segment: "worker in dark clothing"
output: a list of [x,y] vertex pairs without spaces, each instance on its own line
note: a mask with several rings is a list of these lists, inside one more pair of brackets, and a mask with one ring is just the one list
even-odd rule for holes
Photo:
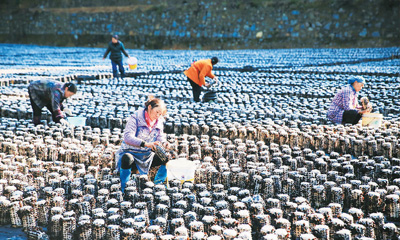
[[63,118],[65,117],[62,111],[67,114],[71,115],[72,114],[70,110],[65,108],[61,102],[77,93],[77,86],[73,83],[69,82],[64,84],[60,82],[48,80],[39,80],[30,83],[28,87],[28,91],[33,112],[33,122],[36,126],[41,123],[42,108],[46,106],[48,110],[52,113],[52,120],[57,123],[61,123],[64,125],[68,125],[68,122]]
[[120,74],[121,79],[123,79],[125,74],[124,68],[122,62],[122,56],[121,52],[127,57],[129,58],[129,56],[125,50],[124,44],[120,41],[118,39],[118,35],[113,35],[112,38],[111,42],[109,42],[108,47],[103,57],[103,61],[104,60],[110,52],[110,57],[109,57],[111,61],[113,71],[113,75],[114,79],[118,78],[117,66],[118,66]]

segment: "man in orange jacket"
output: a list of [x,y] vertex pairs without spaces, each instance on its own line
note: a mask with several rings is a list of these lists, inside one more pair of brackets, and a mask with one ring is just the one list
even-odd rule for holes
[[205,78],[206,76],[213,79],[217,80],[216,76],[212,73],[212,69],[214,65],[218,63],[218,59],[217,57],[213,57],[210,59],[205,59],[194,62],[188,70],[184,71],[184,73],[186,76],[192,87],[194,101],[199,103],[200,99],[200,95],[202,90],[201,86],[205,85],[204,86],[208,87],[211,85],[205,82]]

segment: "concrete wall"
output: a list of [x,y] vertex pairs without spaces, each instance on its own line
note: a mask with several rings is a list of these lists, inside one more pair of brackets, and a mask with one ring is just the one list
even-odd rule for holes
[[186,0],[121,0],[117,1],[91,0],[6,0],[0,3],[1,11],[0,42],[25,43],[64,46],[93,46],[104,47],[114,33],[119,34],[122,40],[128,48],[159,49],[230,49],[253,48],[291,48],[314,47],[383,47],[400,45],[400,0],[245,0],[212,0],[208,1]]

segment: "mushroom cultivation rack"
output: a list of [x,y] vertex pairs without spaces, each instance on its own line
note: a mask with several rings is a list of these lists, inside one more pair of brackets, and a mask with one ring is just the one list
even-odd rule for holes
[[[128,50],[129,54],[138,58],[138,68],[128,72],[124,80],[112,80],[109,62],[100,60],[104,49],[88,48],[64,48],[20,45],[0,45],[0,225],[23,229],[28,239],[295,239],[397,239],[399,234],[400,190],[400,48],[352,49],[317,49],[206,51]],[[114,155],[122,140],[126,118],[142,105],[149,94],[164,99],[169,109],[164,128],[176,157],[186,158],[198,164],[194,182],[170,181],[168,185],[155,185],[151,182],[154,172],[148,176],[137,176],[128,182],[125,195],[121,194],[118,174],[114,170]],[[26,88],[30,81],[44,78],[78,83],[79,93],[68,100],[67,104],[77,116],[86,117],[86,126],[66,127],[50,122],[51,116],[44,111],[44,124],[34,127],[30,120],[32,114]],[[381,128],[332,125],[325,117],[330,101],[338,89],[345,84],[348,76],[361,75],[368,81],[361,93],[385,116]],[[191,89],[182,73],[194,60],[216,56],[221,60],[213,69],[221,83],[213,89],[219,94],[217,100],[204,103],[191,102]]]

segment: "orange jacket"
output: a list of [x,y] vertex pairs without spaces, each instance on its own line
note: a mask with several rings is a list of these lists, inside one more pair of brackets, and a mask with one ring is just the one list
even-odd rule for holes
[[187,77],[200,86],[201,86],[205,84],[205,77],[214,78],[215,76],[212,72],[213,64],[212,66],[211,59],[203,59],[205,60],[201,60],[194,62],[188,70],[184,71],[184,73]]

